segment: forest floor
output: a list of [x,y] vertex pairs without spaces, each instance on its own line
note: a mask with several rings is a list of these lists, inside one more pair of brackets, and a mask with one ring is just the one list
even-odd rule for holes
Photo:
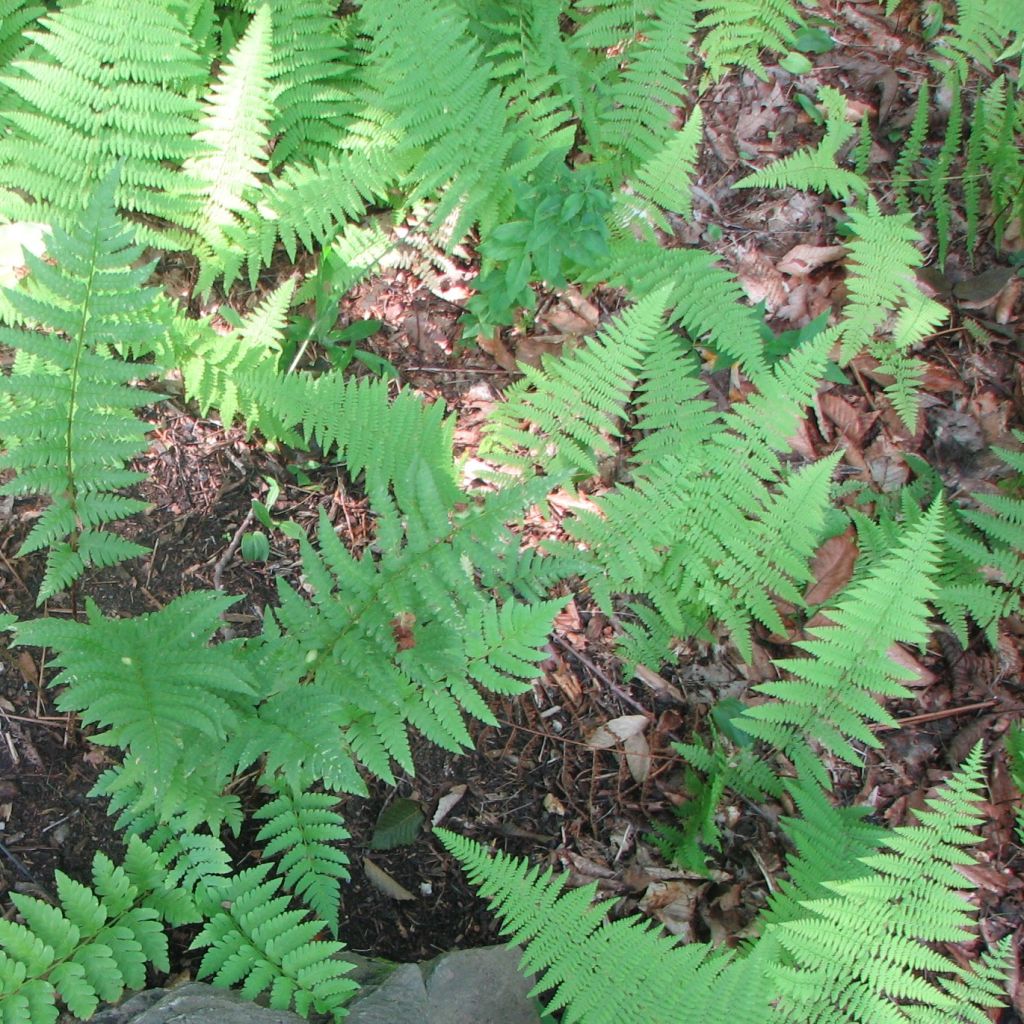
[[[354,950],[415,961],[450,948],[496,942],[497,927],[427,828],[413,844],[388,851],[368,850],[377,815],[399,796],[417,801],[427,816],[500,848],[572,872],[573,882],[596,881],[623,913],[641,909],[684,938],[736,941],[764,903],[786,858],[776,802],[722,807],[722,845],[704,876],[666,866],[649,840],[649,825],[685,799],[682,766],[670,744],[708,735],[708,708],[770,677],[770,658],[784,656],[801,634],[756,636],[754,663],[745,666],[729,643],[690,643],[672,668],[652,666],[630,679],[615,656],[611,624],[583,592],[569,594],[533,692],[492,703],[501,727],[475,727],[475,751],[456,758],[422,742],[415,751],[417,774],[345,806],[353,882],[343,888],[342,936]],[[236,633],[257,632],[279,577],[299,585],[298,549],[278,535],[265,562],[244,562],[237,547],[254,499],[266,500],[270,480],[280,488],[273,515],[311,526],[323,507],[357,551],[372,539],[372,525],[360,489],[337,468],[303,452],[273,451],[172,399],[144,411],[154,426],[140,493],[153,507],[133,524],[134,538],[152,549],[148,558],[90,574],[81,590],[109,615],[155,611],[185,591],[215,587],[240,597],[227,619]],[[1018,225],[998,250],[986,239],[972,269],[955,240],[946,274],[926,275],[934,290],[957,279],[975,283],[970,303],[950,298],[951,323],[916,354],[925,361],[923,413],[914,432],[903,426],[881,393],[883,384],[868,358],[853,360],[845,384],[828,383],[794,443],[798,454],[816,458],[842,445],[850,473],[889,490],[911,477],[910,455],[926,459],[956,495],[992,489],[998,466],[988,446],[1020,447],[1010,433],[1024,424],[1021,279],[1012,275],[1012,251],[1024,247]],[[997,651],[977,635],[967,651],[939,630],[927,650],[903,655],[916,674],[913,699],[890,707],[902,728],[883,732],[860,768],[831,764],[839,800],[869,806],[878,820],[901,825],[980,739],[991,753],[987,818],[976,866],[965,869],[987,940],[1024,935],[1024,851],[1013,831],[1015,794],[1001,741],[1024,707],[1021,621],[1004,622]],[[680,222],[668,244],[711,248],[739,276],[752,303],[764,302],[775,331],[798,329],[832,308],[843,295],[843,256],[829,199],[796,191],[731,190],[738,177],[815,140],[817,129],[794,95],[792,76],[770,65],[768,82],[735,71],[701,100],[707,126],[691,224]],[[588,334],[622,302],[615,292],[544,294],[535,323],[476,346],[460,336],[459,315],[475,270],[469,250],[424,270],[415,267],[375,277],[340,301],[340,323],[374,317],[384,322],[380,332],[360,345],[392,363],[402,386],[446,405],[457,421],[456,444],[467,480],[474,478],[481,424],[515,374],[515,358],[534,361]],[[54,869],[85,878],[95,850],[117,852],[119,840],[100,803],[85,796],[108,759],[71,717],[55,711],[44,652],[0,648],[0,890],[52,893]],[[800,83],[836,86],[876,125],[871,169],[882,195],[929,66],[912,26],[883,18],[872,5],[823,2],[836,45]],[[32,616],[43,560],[14,554],[42,507],[30,500],[8,500],[0,509],[1,610]],[[815,602],[838,590],[848,579],[857,547],[849,533],[827,543],[816,560]],[[564,492],[525,524],[526,542],[560,535],[559,517],[589,498]],[[219,299],[244,313],[295,268],[283,256],[255,293],[237,290]],[[710,395],[725,404],[749,387],[733,369],[707,365]],[[188,292],[192,266],[167,256],[157,276],[173,294]],[[240,867],[260,857],[253,834],[241,834],[232,847]],[[395,900],[374,867],[407,890],[412,899]],[[68,597],[47,605],[49,615],[75,614]],[[612,461],[596,489],[611,487],[622,465]],[[1019,964],[1009,994],[1023,1013]],[[254,807],[262,797],[243,779],[244,801]],[[183,951],[178,970],[196,966]],[[633,735],[628,758],[620,742]]]

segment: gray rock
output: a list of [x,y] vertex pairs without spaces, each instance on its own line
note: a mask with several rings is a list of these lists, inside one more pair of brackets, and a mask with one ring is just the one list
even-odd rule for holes
[[428,1024],[478,1024],[489,1021],[499,1024],[537,1024],[539,1018],[528,995],[534,983],[518,972],[517,968],[522,952],[518,947],[501,946],[450,952],[425,965],[428,1000]]
[[[522,977],[516,969],[522,951],[515,947],[501,946],[446,953],[424,964],[392,964],[346,955],[356,965],[350,975],[365,985],[348,1006],[347,1024],[539,1024],[538,1014],[527,994],[533,982]],[[105,1009],[93,1018],[93,1024],[303,1024],[302,1018],[290,1012],[269,1010],[241,999],[236,994],[199,983],[191,983],[172,990],[151,990],[134,996],[118,1006]]]
[[428,993],[420,967],[415,964],[400,964],[377,989],[360,992],[347,1006],[346,1024],[402,1024],[416,1022],[428,1024]]
[[[118,1007],[103,1011],[92,1018],[94,1024],[305,1024],[302,1018],[292,1013],[267,1009],[244,1000],[231,992],[199,983],[191,983],[172,990],[153,990],[134,997]],[[142,1011],[129,1017],[124,1014],[132,1008],[133,1004]],[[155,992],[159,996],[155,1001],[142,998],[151,996]]]

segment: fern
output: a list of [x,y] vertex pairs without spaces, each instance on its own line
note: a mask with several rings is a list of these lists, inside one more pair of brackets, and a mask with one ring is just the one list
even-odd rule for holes
[[[18,625],[18,642],[56,649],[56,662],[63,670],[51,685],[64,688],[56,701],[61,710],[81,712],[82,720],[104,728],[93,741],[122,748],[127,753],[121,775],[139,778],[145,803],[163,816],[189,806],[186,796],[195,790],[217,793],[228,780],[231,765],[220,765],[220,782],[199,769],[194,752],[212,744],[218,750],[242,725],[241,713],[255,691],[229,643],[212,649],[204,644],[220,623],[220,615],[235,599],[200,591],[180,597],[160,612],[122,620],[105,618],[91,605],[89,624],[45,618]],[[175,651],[173,662],[167,660],[167,651]]]
[[832,87],[823,87],[819,94],[825,109],[825,133],[817,148],[801,150],[737,181],[735,188],[776,188],[789,187],[823,192],[828,191],[839,199],[850,194],[859,195],[866,191],[866,184],[860,176],[839,166],[837,160],[840,150],[855,132],[847,119],[845,97]]
[[546,873],[499,853],[492,860],[482,848],[460,836],[438,828],[435,833],[464,866],[470,880],[503,920],[503,932],[527,948],[520,966],[524,973],[541,972],[533,993],[556,987],[556,994],[546,1007],[549,1014],[564,1007],[564,1021],[592,1024],[634,1021],[646,1024],[667,1024],[700,1019],[687,1012],[699,990],[716,984],[729,959],[702,944],[675,945],[637,918],[608,923],[605,919],[608,903],[591,906],[597,884],[566,892],[548,869]]
[[151,268],[134,265],[141,253],[111,207],[117,179],[111,174],[96,192],[70,232],[56,225],[48,247],[55,266],[28,253],[25,257],[31,273],[26,285],[4,294],[18,317],[39,324],[45,331],[3,327],[0,340],[18,350],[12,373],[0,379],[0,433],[7,451],[0,458],[0,467],[16,470],[17,476],[0,488],[3,493],[39,493],[52,501],[21,546],[19,555],[48,548],[46,570],[37,599],[40,603],[76,580],[87,567],[110,565],[145,552],[141,546],[98,528],[107,523],[127,518],[146,507],[144,503],[116,492],[144,478],[124,466],[145,449],[147,426],[135,417],[134,410],[153,401],[149,393],[127,386],[141,373],[137,367],[111,358],[111,348],[142,350],[160,340],[167,324],[156,303],[156,290],[142,288]]
[[[843,342],[840,358],[844,364],[866,348],[878,358],[884,371],[891,373],[897,379],[885,389],[901,417],[911,430],[915,428],[918,406],[916,383],[920,371],[917,362],[907,357],[906,352],[932,332],[948,315],[944,307],[924,296],[913,278],[913,268],[921,262],[915,243],[920,239],[912,226],[909,214],[882,215],[873,197],[869,197],[866,210],[850,209],[850,225],[856,236],[850,243],[851,271],[848,281],[849,297],[842,330]],[[888,315],[894,312],[897,316],[888,339],[876,340],[876,336]]]
[[634,487],[620,487],[599,501],[600,516],[584,513],[567,525],[571,534],[591,549],[599,567],[587,574],[597,597],[607,605],[614,590],[643,595],[656,611],[656,617],[637,604],[632,607],[642,623],[634,630],[628,648],[650,657],[644,634],[682,637],[702,633],[710,616],[722,619],[742,651],[749,651],[749,630],[755,619],[780,632],[785,629],[774,603],[775,595],[799,605],[802,601],[796,582],[807,579],[807,564],[822,532],[829,477],[836,461],[829,458],[790,476],[783,471],[778,452],[786,449],[801,406],[815,391],[817,374],[834,335],[822,334],[763,380],[763,393],[716,422],[704,419],[706,406],[698,405],[697,419],[708,424],[705,434],[691,433],[688,446],[643,470]]
[[937,40],[935,45],[939,66],[950,65],[962,84],[967,81],[970,61],[987,70],[991,70],[996,60],[1000,58],[1006,42],[1014,34],[1020,35],[1019,12],[1012,0],[993,0],[983,3],[978,0],[957,0],[957,20]]
[[[547,1010],[562,1008],[567,1021],[666,1022],[714,1023],[731,1021],[842,1024],[939,1020],[984,1022],[986,1009],[1002,1002],[1001,974],[1010,953],[1008,940],[982,959],[973,971],[929,948],[924,942],[960,941],[969,936],[971,913],[960,892],[964,879],[955,868],[972,860],[964,849],[978,840],[970,830],[982,819],[976,806],[981,785],[980,750],[976,750],[922,817],[920,826],[897,829],[886,842],[890,852],[864,855],[878,843],[880,829],[861,837],[855,825],[850,849],[858,862],[837,863],[842,881],[804,880],[808,899],[764,919],[761,935],[743,954],[723,954],[699,942],[682,947],[644,927],[637,918],[606,922],[607,903],[591,906],[595,885],[565,893],[562,881],[500,853],[492,859],[482,847],[451,832],[436,830],[444,846],[462,862],[470,879],[502,919],[505,932],[526,945],[522,970],[541,972],[535,991],[557,988]],[[803,800],[819,827],[835,825],[835,815]]]
[[[276,618],[283,633],[269,637],[265,656],[276,677],[303,681],[303,687],[275,693],[259,710],[268,730],[303,735],[303,722],[309,721],[309,731],[298,748],[276,736],[265,746],[274,752],[269,769],[284,767],[289,778],[301,778],[303,766],[339,789],[348,781],[347,769],[332,763],[352,757],[380,778],[392,779],[391,759],[408,771],[413,770],[407,730],[412,725],[439,746],[456,751],[470,743],[461,712],[493,723],[493,716],[473,684],[501,692],[518,692],[535,673],[550,622],[562,602],[506,603],[501,610],[473,585],[474,568],[488,568],[508,580],[517,560],[508,551],[508,565],[502,563],[504,522],[521,507],[525,495],[510,489],[456,520],[427,467],[413,465],[412,479],[398,486],[399,506],[381,502],[378,542],[382,551],[379,563],[370,553],[357,560],[344,549],[326,518],[321,518],[318,555],[300,535],[306,577],[316,592],[310,604],[282,585]],[[396,640],[396,624],[406,624],[412,639]],[[333,737],[325,748],[315,743],[318,736]]]
[[793,48],[796,29],[803,27],[803,20],[795,5],[787,0],[762,0],[758,3],[732,0],[711,0],[695,5],[702,14],[697,28],[705,33],[701,45],[708,74],[713,80],[722,77],[730,66],[737,65],[747,68],[763,81],[768,81],[768,74],[760,58],[760,50],[767,49],[782,53]]
[[803,748],[806,736],[849,761],[858,761],[852,740],[874,748],[880,744],[868,726],[872,723],[896,724],[874,695],[905,698],[911,694],[899,681],[910,676],[891,659],[889,651],[896,642],[921,643],[927,635],[928,602],[937,590],[932,578],[938,569],[938,541],[942,523],[942,506],[937,502],[927,516],[907,533],[902,543],[867,576],[846,590],[836,607],[826,613],[833,624],[809,629],[812,638],[797,645],[812,657],[801,659],[781,659],[775,664],[794,678],[760,685],[756,689],[775,700],[749,708],[742,719],[742,727],[752,735],[776,745],[801,766],[807,766],[825,787],[824,769],[815,757],[806,757]]
[[[12,190],[0,194],[0,210],[13,219],[54,222],[66,226],[77,222],[86,199],[121,159],[124,163],[116,194],[118,206],[180,224],[189,207],[179,198],[177,168],[194,153],[199,110],[193,95],[206,76],[189,35],[167,4],[156,0],[86,0],[39,19],[41,30],[30,33],[36,46],[11,65],[2,83],[19,98],[19,106],[4,115],[9,129],[0,143],[0,187],[23,191],[36,201],[32,206]],[[174,243],[175,237],[150,229],[149,239]]]
[[623,226],[638,220],[651,223],[665,231],[669,231],[669,224],[659,212],[659,207],[691,219],[692,201],[689,185],[695,170],[698,146],[701,139],[703,120],[700,107],[696,105],[681,130],[661,149],[636,169],[626,186],[632,195],[622,197],[619,208],[618,217]]
[[[55,1024],[59,1016],[57,1001],[58,997],[74,1017],[85,1020],[92,1016],[100,1002],[117,1002],[125,990],[145,987],[147,963],[164,972],[170,971],[167,940],[157,911],[145,905],[147,890],[129,868],[115,866],[103,853],[97,853],[92,864],[92,888],[72,880],[62,872],[56,872],[57,906],[17,892],[10,895],[24,923],[0,919],[0,1020],[7,1024]],[[130,847],[129,858],[137,859],[138,851]]]
[[226,59],[205,103],[203,119],[195,136],[201,152],[186,161],[182,169],[187,181],[195,183],[192,225],[212,252],[212,260],[206,260],[199,281],[201,290],[209,286],[217,270],[227,269],[233,277],[232,255],[227,252],[225,228],[250,207],[245,192],[258,186],[266,167],[265,151],[269,138],[269,122],[271,118],[271,19],[269,6],[263,5],[254,15],[245,33]]
[[[271,0],[265,5],[269,8],[274,43],[273,64],[271,77],[273,112],[270,128],[274,143],[271,166],[306,163],[330,158],[350,115],[346,91],[346,65],[351,58],[347,39],[346,22],[335,17],[335,5],[327,0]],[[246,0],[245,9],[255,15],[262,5],[260,0]]]
[[218,333],[208,321],[197,322],[181,320],[176,323],[173,340],[175,362],[181,369],[186,397],[196,402],[202,415],[206,415],[212,406],[217,407],[224,425],[229,427],[240,410],[249,430],[258,427],[268,438],[282,439],[288,436],[288,430],[256,401],[250,387],[253,381],[267,381],[265,386],[272,387],[278,377],[277,364],[288,310],[294,291],[294,282],[286,281],[265,298],[237,328],[226,335]]
[[[865,853],[879,842],[880,828],[851,840],[856,862],[820,861],[815,867],[838,866],[842,881],[804,880],[808,897],[818,892],[836,894],[778,905],[764,921],[760,938],[740,954],[723,954],[698,941],[682,946],[645,928],[637,918],[607,923],[608,903],[593,905],[594,885],[566,893],[552,875],[502,854],[490,858],[481,846],[439,828],[437,838],[464,864],[470,880],[502,918],[505,933],[526,945],[522,970],[542,972],[535,990],[557,989],[547,1011],[563,1009],[566,1021],[664,1021],[712,1024],[729,1021],[858,1024],[987,1020],[985,1009],[999,1005],[1002,995],[999,979],[1011,949],[1005,941],[970,971],[925,945],[929,941],[961,941],[969,935],[971,911],[959,891],[965,882],[954,866],[972,861],[964,848],[978,841],[970,829],[979,822],[980,751],[975,751],[962,771],[954,775],[919,827],[900,827],[887,842],[888,854]],[[838,823],[820,804],[803,802],[820,827]]]
[[271,1009],[286,1010],[293,1008],[303,1016],[313,1011],[340,1021],[345,1015],[343,1006],[359,986],[344,976],[352,965],[333,956],[344,948],[341,943],[314,939],[324,926],[322,921],[309,917],[304,910],[288,910],[288,897],[277,895],[281,885],[280,878],[268,878],[269,864],[241,872],[229,880],[209,884],[202,908],[208,919],[191,947],[206,950],[197,972],[199,977],[211,977],[214,984],[225,987],[241,983],[241,995],[252,1000],[266,991]]
[[988,1021],[987,1009],[1002,1000],[1001,977],[1010,948],[1006,942],[979,961],[975,970],[965,969],[924,943],[957,942],[971,938],[971,911],[959,891],[964,879],[956,867],[973,861],[964,848],[979,841],[971,830],[984,819],[977,806],[982,794],[980,745],[926,811],[919,812],[920,826],[897,828],[886,840],[887,852],[863,857],[862,862],[873,874],[827,885],[833,895],[804,903],[806,917],[779,925],[771,931],[794,963],[777,970],[781,1019],[801,1023],[810,1020],[873,1022],[912,1020]]
[[336,936],[340,894],[340,881],[350,878],[347,869],[348,857],[332,843],[350,838],[342,820],[334,808],[338,798],[326,793],[297,792],[284,785],[277,785],[275,798],[256,812],[257,819],[265,821],[256,839],[267,844],[262,851],[263,858],[278,857],[277,872],[286,888],[292,891],[321,918],[326,922],[332,933]]
[[[607,166],[609,179],[617,183],[651,160],[673,141],[672,111],[679,104],[692,47],[695,5],[692,0],[669,0],[656,6],[656,13],[630,1],[605,5],[611,9],[595,11],[595,25],[582,25],[578,34],[580,42],[601,46],[604,64],[602,77],[608,84],[597,89],[602,102],[590,123],[584,122],[596,162]],[[621,71],[615,75],[609,49],[619,49],[625,41],[626,45]],[[606,24],[609,15],[622,26],[618,34]],[[605,25],[603,39],[600,34],[602,19]]]
[[786,787],[799,812],[799,817],[781,818],[781,824],[795,851],[786,862],[786,878],[780,878],[766,908],[757,920],[764,926],[805,918],[807,901],[828,897],[830,883],[869,876],[870,872],[863,859],[885,843],[886,830],[866,821],[869,808],[833,806],[827,793],[812,780],[800,779],[786,783]]
[[909,198],[909,189],[913,181],[912,170],[922,155],[924,142],[927,135],[930,92],[928,82],[923,82],[919,90],[917,103],[910,131],[903,143],[893,171],[893,183],[896,201],[901,212],[908,213],[910,209]]
[[[649,349],[672,344],[663,333],[661,316],[666,294],[664,290],[637,303],[566,359],[544,358],[542,370],[522,365],[523,379],[507,390],[505,398],[487,424],[482,454],[499,453],[505,465],[523,468],[537,463],[557,476],[564,467],[592,476],[598,473],[597,457],[612,451],[604,435],[618,436],[627,401],[637,382],[640,367]],[[525,431],[518,425],[521,420],[529,420],[534,429]],[[527,448],[527,456],[516,455],[516,448]]]

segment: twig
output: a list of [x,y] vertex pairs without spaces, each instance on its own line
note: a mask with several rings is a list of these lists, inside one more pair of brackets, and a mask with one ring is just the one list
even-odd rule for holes
[[617,696],[631,707],[646,716],[650,716],[651,712],[633,698],[620,687],[592,661],[556,633],[551,637],[564,651],[572,655],[586,667]]
[[915,725],[940,720],[994,707],[1000,704],[999,700],[994,699],[986,701],[907,717],[898,720],[895,725],[880,725],[873,728],[875,733],[897,730],[909,725]]
[[[237,529],[225,551],[215,565],[213,576],[213,584],[215,589],[220,590],[224,589],[222,577],[224,571],[238,550],[244,534],[253,521],[254,514],[251,508]],[[219,631],[224,641],[233,639],[234,631],[225,618],[225,623]]]

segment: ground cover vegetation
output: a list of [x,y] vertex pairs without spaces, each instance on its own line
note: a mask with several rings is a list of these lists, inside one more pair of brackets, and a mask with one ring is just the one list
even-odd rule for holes
[[[18,892],[0,927],[0,1017],[7,1023],[56,1021],[59,1003],[81,1020],[169,965],[167,930],[192,925],[200,975],[281,1008],[343,1016],[354,986],[345,976],[339,901],[350,872],[341,802],[413,768],[413,735],[454,753],[472,744],[468,719],[497,724],[489,698],[528,690],[571,585],[615,624],[623,665],[670,666],[690,639],[716,638],[752,662],[756,636],[804,628],[767,681],[716,709],[711,737],[680,744],[692,799],[657,830],[665,856],[701,873],[717,843],[723,797],[785,799],[794,812],[780,823],[792,851],[781,880],[741,943],[677,942],[635,918],[610,921],[590,886],[566,891],[548,874],[447,831],[437,831],[525,949],[553,1014],[578,1021],[986,1021],[1003,997],[1009,937],[962,963],[942,947],[972,938],[972,907],[961,896],[985,775],[978,745],[911,825],[891,829],[832,799],[834,764],[859,762],[916,676],[899,651],[924,647],[936,630],[1000,646],[1002,625],[1020,612],[1024,565],[1024,456],[1003,446],[1000,490],[952,495],[926,463],[901,487],[844,473],[844,449],[811,459],[793,448],[822,382],[869,355],[888,409],[912,432],[922,417],[923,346],[950,317],[941,292],[919,287],[926,238],[935,238],[940,271],[954,245],[971,255],[1017,231],[1024,206],[1019,24],[1014,2],[900,3],[931,53],[913,119],[886,187],[871,174],[872,122],[831,85],[802,96],[818,141],[739,179],[736,189],[790,188],[821,196],[847,249],[846,297],[833,318],[779,336],[710,250],[665,244],[693,215],[692,182],[704,138],[701,98],[730,72],[767,79],[766,54],[784,55],[795,78],[828,43],[828,21],[790,2],[370,0],[338,11],[327,0],[82,0],[48,4],[0,3],[0,214],[25,248],[23,277],[2,292],[1,493],[43,503],[17,554],[45,553],[38,605],[70,590],[74,616],[3,617],[17,644],[48,650],[57,709],[75,714],[116,757],[94,786],[126,840],[122,862],[97,853],[90,879],[58,875],[56,903]],[[325,510],[313,533],[259,505],[256,518],[301,551],[301,583],[281,581],[255,636],[224,634],[234,595],[197,589],[144,616],[113,617],[89,593],[90,573],[145,554],[126,526],[143,511],[136,462],[150,444],[149,410],[174,399],[261,439],[341,464],[373,509],[373,543],[353,552]],[[379,369],[357,329],[333,334],[337,298],[408,251],[408,223],[435,254],[472,242],[480,262],[463,318],[465,338],[500,346],[501,331],[529,323],[550,289],[618,289],[619,310],[571,350],[528,366],[488,419],[480,452],[492,470],[476,487],[461,474],[445,409],[353,367]],[[577,493],[622,451],[628,469],[542,546],[523,546],[514,524],[557,493]],[[247,823],[236,780],[253,773],[267,798],[255,822],[262,863],[236,869],[224,841]],[[848,583],[818,600],[806,599],[824,543],[854,537],[859,553]],[[153,271],[164,253],[190,255],[189,294],[171,298]],[[209,296],[247,287],[262,297],[244,316],[203,314]],[[712,359],[738,382],[724,402],[713,399],[704,372]],[[317,260],[309,275],[277,271],[305,254]]]

